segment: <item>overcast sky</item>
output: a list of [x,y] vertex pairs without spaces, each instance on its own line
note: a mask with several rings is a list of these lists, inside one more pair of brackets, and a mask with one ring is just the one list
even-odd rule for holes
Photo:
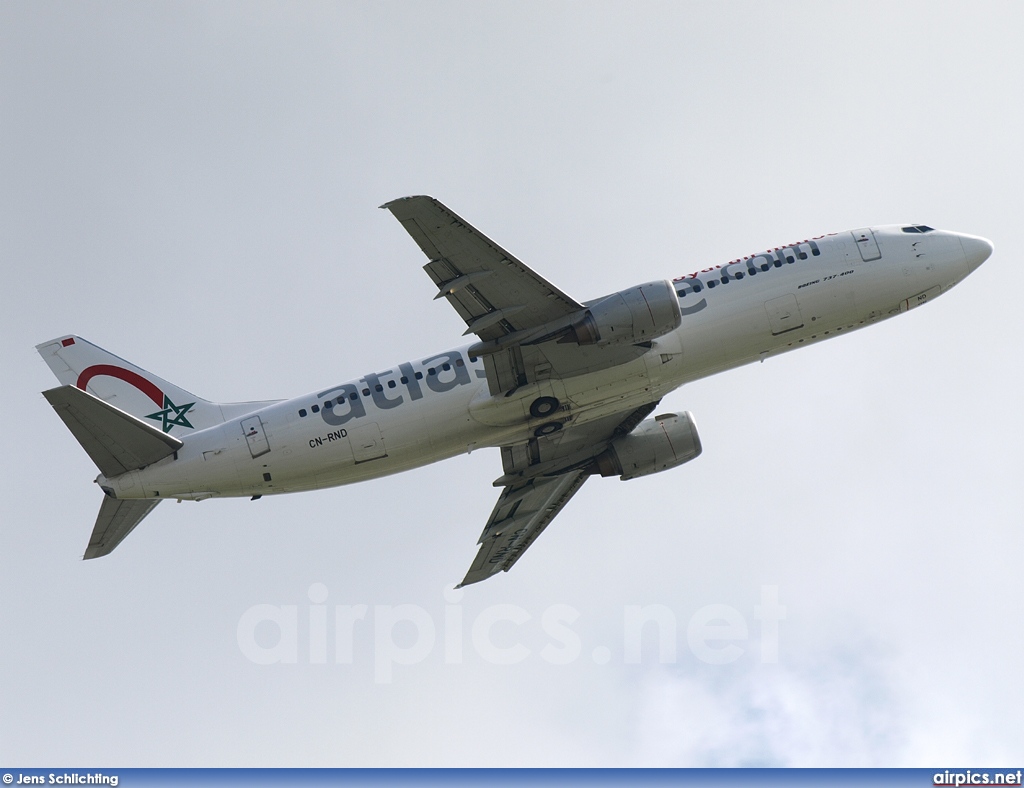
[[[1015,2],[756,3],[7,3],[0,4],[0,232],[4,455],[0,578],[0,758],[8,764],[162,766],[565,765],[1019,765],[1024,756],[1022,464],[1021,269],[1014,245],[1021,225],[1024,121],[1024,10]],[[662,409],[694,412],[706,450],[692,465],[631,482],[591,480],[512,572],[446,597],[471,562],[502,469],[495,449],[364,485],[292,496],[161,505],[110,557],[81,562],[100,500],[94,466],[38,392],[57,385],[33,345],[74,332],[202,396],[219,401],[297,396],[462,343],[463,324],[422,272],[423,256],[381,203],[418,192],[432,194],[579,301],[825,232],[909,220],[992,238],[996,254],[953,292],[906,315],[804,350],[692,384],[667,397]],[[631,662],[625,621],[641,605],[676,627],[675,650],[660,661],[656,629],[645,630],[640,664]],[[730,623],[730,663],[716,664],[687,635],[714,614]],[[294,663],[258,664],[282,645],[268,609],[297,619]],[[337,663],[334,615],[366,604],[354,631],[351,663]],[[327,664],[310,647],[310,612],[328,614]],[[774,648],[762,614],[774,594],[785,610]]]

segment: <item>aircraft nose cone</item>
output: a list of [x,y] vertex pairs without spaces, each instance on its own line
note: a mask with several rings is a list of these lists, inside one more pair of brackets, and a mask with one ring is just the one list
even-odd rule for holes
[[986,239],[980,237],[965,235],[960,235],[960,241],[965,259],[971,272],[975,271],[981,264],[991,256],[994,247],[991,242]]

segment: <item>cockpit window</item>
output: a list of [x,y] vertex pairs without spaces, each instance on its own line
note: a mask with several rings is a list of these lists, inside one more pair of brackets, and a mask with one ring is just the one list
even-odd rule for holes
[[914,226],[905,226],[901,228],[903,233],[925,233],[933,231],[935,229],[925,225],[916,225]]

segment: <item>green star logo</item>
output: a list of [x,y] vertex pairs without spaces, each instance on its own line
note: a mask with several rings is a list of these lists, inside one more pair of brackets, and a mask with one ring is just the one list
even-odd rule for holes
[[177,426],[186,427],[190,429],[194,429],[193,425],[187,419],[186,414],[196,403],[189,403],[181,406],[177,406],[164,394],[163,410],[148,415],[145,417],[162,422],[162,430],[166,433],[170,431],[172,427]]

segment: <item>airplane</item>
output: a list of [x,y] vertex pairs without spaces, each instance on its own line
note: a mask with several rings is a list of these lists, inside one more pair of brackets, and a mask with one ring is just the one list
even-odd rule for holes
[[688,382],[847,333],[933,301],[979,267],[994,251],[989,240],[918,224],[869,227],[828,234],[762,251],[673,279],[641,284],[583,303],[554,286],[435,199],[415,195],[385,204],[430,261],[423,267],[443,298],[453,306],[477,341],[288,400],[218,403],[206,401],[78,337],[70,334],[36,346],[61,385],[42,393],[101,471],[95,481],[105,493],[84,559],[108,555],[160,501],[270,495],[333,487],[394,474],[486,447],[499,447],[503,471],[493,484],[502,490],[479,539],[477,553],[459,588],[509,570],[591,476],[632,479],[677,467],[701,455],[702,443],[690,412],[653,414],[663,397]]

